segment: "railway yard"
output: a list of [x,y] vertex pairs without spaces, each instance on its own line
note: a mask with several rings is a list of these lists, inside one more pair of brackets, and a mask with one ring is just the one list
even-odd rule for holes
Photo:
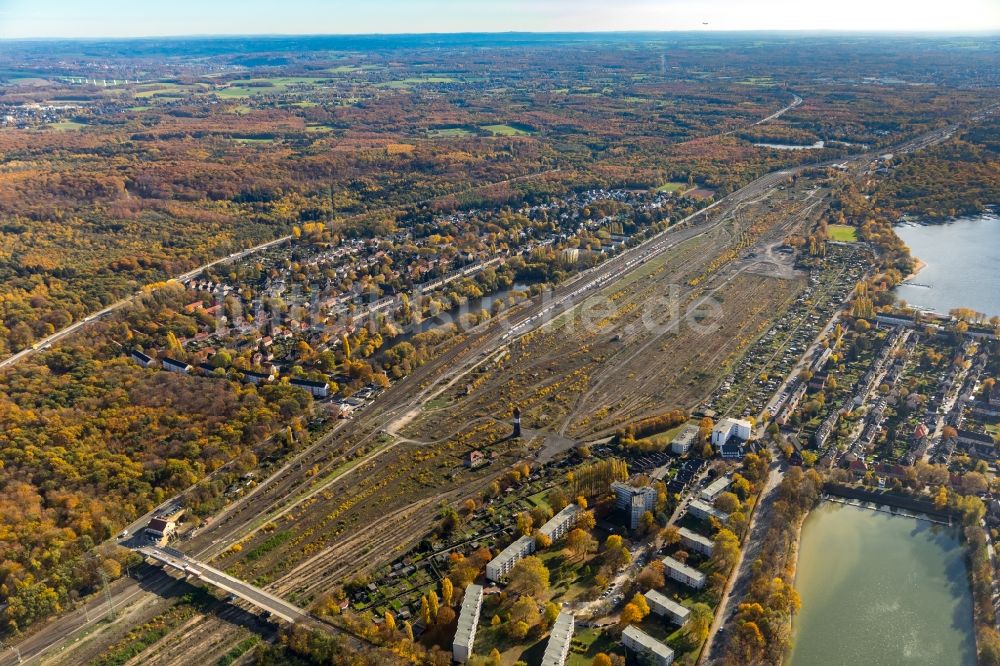
[[[177,542],[182,551],[306,608],[331,587],[393,561],[423,539],[442,508],[479,494],[517,461],[559,457],[578,441],[604,438],[623,423],[652,413],[666,405],[692,409],[712,390],[780,312],[792,307],[809,283],[807,272],[794,269],[794,256],[774,252],[791,235],[804,232],[822,216],[824,191],[805,179],[776,173],[761,180],[680,226],[606,262],[495,321],[446,342],[435,358],[379,396],[376,408],[339,423],[243,497]],[[229,620],[250,613],[220,601],[210,612],[200,612],[169,630],[143,663],[175,663],[171,643],[211,661],[248,636],[247,630]],[[127,580],[116,588],[117,613],[135,627],[160,616],[179,599],[135,589],[142,584]],[[61,646],[52,663],[80,663],[123,639],[119,622],[76,630],[77,641]],[[494,456],[493,464],[469,472],[463,466],[464,455],[483,448]],[[511,441],[509,419],[515,404],[522,410],[526,436]],[[166,575],[147,571],[157,581]]]
[[[264,478],[217,513],[182,533],[174,545],[180,552],[310,611],[349,582],[353,593],[347,603],[357,612],[390,610],[414,615],[422,592],[439,584],[448,553],[467,553],[506,542],[515,514],[538,507],[569,466],[581,466],[581,444],[598,460],[621,454],[605,446],[624,425],[673,409],[738,417],[775,416],[795,389],[796,374],[821,337],[829,335],[838,311],[871,265],[868,247],[860,243],[831,247],[824,257],[807,259],[792,241],[806,237],[827,215],[829,193],[821,173],[800,169],[769,174],[669,228],[489,320],[441,341],[430,360],[394,383],[351,419],[323,421],[305,447],[261,470]],[[202,588],[145,564],[108,587],[107,604],[116,610],[105,620],[104,598],[91,601],[84,612],[60,619],[29,638],[30,662],[58,664],[100,663],[101,655],[129,653],[119,664],[215,663],[276,635],[276,626],[243,601],[215,598]],[[695,470],[680,470],[661,454],[649,457],[629,453],[631,471],[682,477],[672,509],[702,480]],[[461,528],[444,533],[434,528],[472,498]],[[824,425],[820,414],[795,425],[798,433],[812,435]],[[858,433],[841,426],[836,451],[849,450]],[[510,437],[515,408],[524,427],[520,438]],[[487,454],[483,465],[466,465],[472,451]],[[851,362],[867,360],[873,352],[859,348]],[[141,646],[142,631],[157,637]],[[489,511],[475,499],[489,497]],[[4,652],[0,664],[16,663]]]

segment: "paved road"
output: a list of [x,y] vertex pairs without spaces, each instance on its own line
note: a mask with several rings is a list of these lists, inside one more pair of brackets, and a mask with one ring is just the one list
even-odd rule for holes
[[[748,126],[749,127],[757,126],[778,118],[790,110],[800,105],[803,101],[803,99],[797,95],[793,94],[793,100],[791,103],[772,114],[755,122]],[[746,127],[741,127],[725,132],[722,136],[728,136],[748,128]]]
[[[94,321],[104,317],[134,302],[139,297],[138,293],[116,302],[40,340],[36,341],[32,347],[23,350],[5,359],[0,362],[0,369],[12,366],[36,353],[69,336]],[[199,275],[206,270],[222,263],[240,259],[252,254],[289,241],[292,236],[284,236],[210,262],[177,277],[176,281],[185,282]]]
[[768,523],[767,515],[777,495],[777,489],[787,469],[787,465],[783,461],[772,463],[766,482],[754,511],[736,564],[724,590],[711,627],[710,632],[698,663],[713,663],[721,657],[721,652],[726,642],[724,638],[727,626],[735,613],[740,601],[744,597],[753,574],[753,570]]

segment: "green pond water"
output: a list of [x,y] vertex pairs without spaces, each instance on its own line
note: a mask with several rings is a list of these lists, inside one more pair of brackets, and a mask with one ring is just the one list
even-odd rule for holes
[[975,666],[975,654],[972,599],[964,548],[958,541],[958,530],[926,521],[826,501],[810,514],[803,525],[796,584],[802,599],[802,609],[794,624],[794,644],[787,666]]

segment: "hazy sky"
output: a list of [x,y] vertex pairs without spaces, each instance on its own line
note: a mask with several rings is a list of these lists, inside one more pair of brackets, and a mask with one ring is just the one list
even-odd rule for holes
[[0,38],[53,36],[68,37],[218,34],[309,34],[461,32],[633,30],[745,30],[778,29],[946,31],[1000,31],[1000,0],[782,0],[244,0],[0,0]]

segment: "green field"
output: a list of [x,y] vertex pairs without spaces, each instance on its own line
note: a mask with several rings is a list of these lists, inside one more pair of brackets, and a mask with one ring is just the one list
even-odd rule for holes
[[445,127],[429,128],[427,131],[429,137],[436,138],[449,138],[475,136],[474,132],[465,127],[455,126],[449,126]]
[[612,636],[612,632],[594,628],[585,628],[575,632],[572,640],[571,649],[566,662],[567,666],[590,666],[594,657],[599,653],[612,654],[621,654],[625,651],[621,646],[619,641]]
[[762,86],[767,86],[774,85],[774,80],[770,77],[750,77],[745,80],[737,82],[739,85]]
[[685,183],[673,182],[669,182],[665,184],[658,187],[656,191],[663,192],[682,192],[688,189],[690,187]]
[[830,224],[828,227],[828,232],[830,240],[841,242],[857,242],[857,233],[856,228],[848,225]]
[[425,84],[436,84],[457,83],[459,80],[449,76],[441,76],[430,75],[421,77],[412,77],[376,84],[376,87],[399,89],[404,88],[408,88],[414,85]]
[[683,424],[660,433],[655,434],[637,441],[637,442],[654,449],[662,450],[669,446],[674,438],[686,424]]
[[238,99],[260,95],[277,94],[285,93],[294,86],[313,86],[317,84],[329,82],[330,79],[309,77],[274,77],[272,78],[260,78],[233,80],[225,87],[216,90],[216,95],[225,99]]
[[57,122],[48,124],[48,127],[60,131],[77,131],[87,126],[86,124],[70,120],[64,120]]
[[207,91],[207,87],[199,85],[184,85],[167,82],[163,82],[141,87],[142,88],[132,94],[136,99],[148,99],[152,98],[167,99],[181,99],[188,95]]
[[491,133],[495,136],[528,136],[534,133],[525,126],[521,126],[514,124],[495,124],[481,126],[482,129]]

